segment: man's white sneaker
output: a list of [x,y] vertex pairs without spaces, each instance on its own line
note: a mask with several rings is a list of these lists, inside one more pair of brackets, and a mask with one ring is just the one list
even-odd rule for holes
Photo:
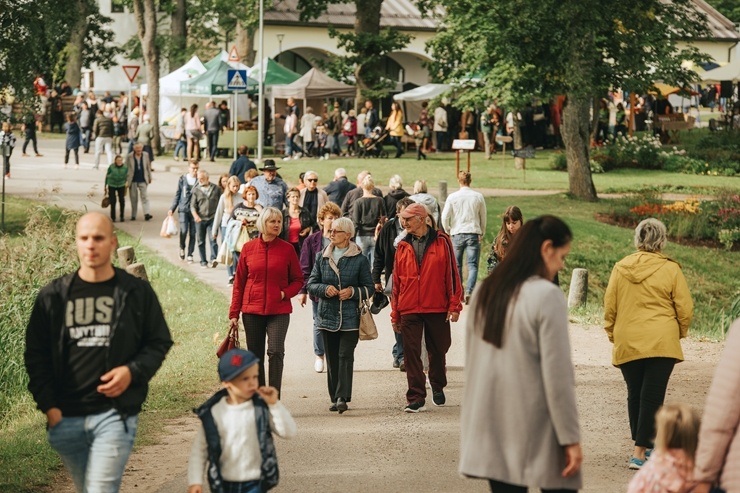
[[324,370],[324,361],[323,357],[318,357],[317,355],[315,362],[314,368],[317,373],[322,373]]

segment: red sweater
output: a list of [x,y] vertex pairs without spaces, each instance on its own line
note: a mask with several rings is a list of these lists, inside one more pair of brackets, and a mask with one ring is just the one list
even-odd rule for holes
[[[293,246],[279,237],[266,244],[261,236],[246,243],[242,249],[236,271],[229,314],[230,319],[237,318],[240,312],[259,315],[269,315],[288,314],[292,312],[291,298],[298,294],[303,285],[303,276],[298,257]],[[285,295],[281,301],[281,290]]]
[[395,256],[393,274],[393,281],[391,301],[391,321],[397,324],[400,315],[412,313],[442,313],[462,311],[462,290],[452,244],[448,236],[440,231],[433,231],[427,242],[421,265],[417,261],[416,254],[408,236],[399,242]]

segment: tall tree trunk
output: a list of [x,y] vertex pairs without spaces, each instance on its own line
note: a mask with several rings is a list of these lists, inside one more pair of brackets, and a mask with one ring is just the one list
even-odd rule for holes
[[81,83],[82,55],[84,42],[88,32],[88,23],[87,19],[89,12],[88,0],[76,0],[73,7],[78,10],[76,23],[71,31],[70,37],[65,49],[67,60],[65,71],[65,79],[72,88],[76,87]]
[[159,79],[160,75],[159,60],[159,50],[156,44],[157,24],[157,3],[153,0],[133,0],[134,12],[137,25],[138,34],[142,47],[142,51],[147,70],[148,95],[147,100],[147,113],[150,117],[150,122],[154,128],[153,149],[160,155],[160,141],[158,116],[159,104]]
[[[355,0],[356,10],[356,15],[354,29],[356,35],[361,36],[366,33],[379,36],[380,30],[381,7],[384,0]],[[376,61],[356,65],[354,72],[356,83],[355,108],[359,111],[360,105],[364,104],[364,96],[361,92],[369,88],[367,81],[369,74],[379,74],[379,68]],[[373,53],[368,53],[367,60],[374,60]],[[362,56],[363,52],[358,54]]]
[[170,28],[173,46],[169,53],[168,61],[170,70],[173,70],[185,63],[187,54],[187,15],[186,0],[175,0],[175,8],[171,16],[171,26]]
[[590,142],[590,134],[589,129],[591,100],[577,95],[568,94],[562,117],[561,133],[565,147],[569,180],[569,191],[571,195],[589,201],[597,201],[597,196],[591,175],[589,154]]
[[245,28],[241,23],[237,23],[236,28],[236,44],[238,52],[240,55],[244,64],[250,67],[255,65],[256,52],[255,43],[255,36],[256,30],[252,28]]

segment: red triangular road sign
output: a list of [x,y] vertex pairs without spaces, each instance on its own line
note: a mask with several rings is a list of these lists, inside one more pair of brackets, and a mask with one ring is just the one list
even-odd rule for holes
[[237,48],[234,44],[231,49],[229,53],[228,62],[239,62],[240,60],[239,54],[238,53]]
[[125,74],[130,82],[133,82],[137,75],[140,69],[140,66],[134,66],[128,65],[126,66],[122,66],[123,70],[124,70]]

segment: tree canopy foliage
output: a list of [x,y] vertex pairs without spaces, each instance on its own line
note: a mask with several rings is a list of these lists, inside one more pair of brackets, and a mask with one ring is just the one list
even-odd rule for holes
[[740,23],[740,3],[736,0],[707,0],[708,3],[729,19],[736,24]]
[[71,36],[82,17],[87,21],[86,34],[82,43],[81,55],[84,66],[96,66],[106,69],[112,66],[118,49],[113,42],[114,35],[110,28],[111,19],[100,14],[96,0],[81,0],[69,3],[60,8],[58,3],[52,0],[0,0],[0,30],[3,34],[3,41],[0,45],[0,87],[12,89],[18,99],[25,100],[32,94],[32,83],[36,74],[43,74],[49,83],[60,82],[64,75]]
[[571,194],[581,198],[595,201],[596,195],[589,169],[589,106],[593,98],[605,96],[609,89],[621,89],[636,92],[645,92],[657,81],[679,86],[694,81],[696,76],[685,62],[699,63],[707,59],[694,47],[679,48],[678,42],[706,35],[706,19],[694,9],[691,0],[636,0],[610,3],[607,9],[601,0],[580,0],[576,2],[564,2],[560,0],[498,0],[494,2],[481,2],[477,0],[420,0],[420,8],[430,15],[435,7],[443,7],[444,15],[439,17],[440,29],[428,46],[433,60],[429,65],[433,77],[448,82],[468,82],[469,89],[461,92],[459,103],[479,105],[494,99],[510,107],[519,108],[537,98],[545,100],[557,95],[566,95],[568,103],[563,113],[562,135],[566,147]]
[[354,3],[356,14],[354,30],[349,32],[341,32],[333,26],[329,27],[329,36],[337,41],[337,47],[345,51],[346,55],[329,54],[328,61],[319,60],[315,61],[332,76],[345,82],[355,83],[358,89],[358,101],[365,97],[385,96],[397,81],[385,79],[382,69],[382,62],[388,54],[403,48],[410,42],[411,37],[395,29],[381,28],[380,23],[382,0],[356,0],[352,2],[348,0],[299,0],[298,5],[302,22],[317,18],[325,12],[330,4]]
[[429,46],[434,61],[429,66],[434,77],[447,81],[464,81],[474,75],[481,80],[472,91],[466,91],[468,97],[482,101],[496,97],[504,102],[520,106],[536,97],[545,98],[561,94],[576,94],[588,97],[604,94],[611,88],[645,92],[655,82],[660,80],[675,85],[691,82],[696,76],[683,62],[688,61],[701,62],[707,59],[693,46],[678,50],[678,41],[706,35],[705,20],[692,6],[690,0],[637,0],[610,4],[608,9],[599,0],[582,0],[578,2],[507,0],[485,3],[474,0],[421,0],[421,7],[428,12],[437,4],[445,8],[445,17],[439,19],[441,27]]

